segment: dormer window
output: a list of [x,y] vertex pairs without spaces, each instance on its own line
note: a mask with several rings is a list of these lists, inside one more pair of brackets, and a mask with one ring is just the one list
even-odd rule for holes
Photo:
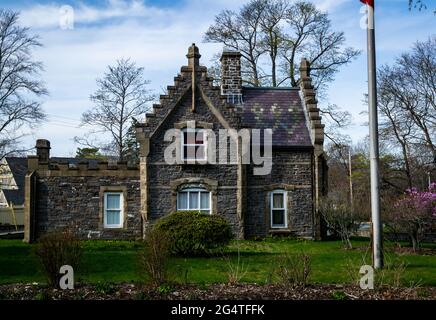
[[203,129],[191,128],[187,128],[182,130],[183,135],[182,138],[182,159],[186,161],[191,161],[206,160],[206,142],[205,132]]

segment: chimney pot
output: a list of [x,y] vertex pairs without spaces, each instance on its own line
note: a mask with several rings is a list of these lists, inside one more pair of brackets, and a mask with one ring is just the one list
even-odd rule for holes
[[47,163],[49,162],[50,154],[50,149],[51,149],[49,141],[44,139],[38,139],[36,142],[36,149],[38,158],[40,163]]

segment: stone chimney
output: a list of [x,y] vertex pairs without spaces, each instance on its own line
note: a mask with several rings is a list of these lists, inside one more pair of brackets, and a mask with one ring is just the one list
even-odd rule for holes
[[48,163],[50,158],[50,149],[51,149],[49,141],[44,139],[38,139],[36,142],[37,158],[38,156],[39,163]]
[[237,51],[233,51],[225,48],[220,59],[221,63],[221,94],[227,97],[227,102],[234,104],[242,104],[242,87],[241,64],[241,53]]
[[198,47],[194,43],[189,47],[187,56],[188,60],[188,66],[191,67],[197,67],[199,66],[199,62],[201,55],[200,55]]

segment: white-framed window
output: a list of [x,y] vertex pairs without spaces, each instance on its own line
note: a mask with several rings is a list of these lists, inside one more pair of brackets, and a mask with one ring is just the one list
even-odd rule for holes
[[123,226],[124,215],[123,204],[124,201],[122,192],[104,192],[104,228],[122,228]]
[[177,197],[177,211],[195,210],[199,210],[203,213],[210,214],[211,212],[211,193],[204,189],[198,188],[196,189],[186,189],[178,192]]
[[203,129],[191,128],[187,128],[182,130],[182,147],[181,151],[183,160],[191,161],[194,160],[206,160],[206,133]]
[[287,217],[287,195],[286,191],[282,190],[275,190],[271,192],[270,206],[271,210],[270,214],[271,216],[271,228],[287,228],[288,224]]

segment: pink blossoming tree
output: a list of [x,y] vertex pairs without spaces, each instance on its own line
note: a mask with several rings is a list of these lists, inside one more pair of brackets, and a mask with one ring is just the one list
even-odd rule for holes
[[421,242],[425,233],[431,230],[436,221],[436,183],[432,183],[428,191],[423,192],[419,191],[415,188],[408,189],[404,195],[394,203],[392,210],[391,222],[399,231],[407,233],[412,243],[414,252],[420,249]]

